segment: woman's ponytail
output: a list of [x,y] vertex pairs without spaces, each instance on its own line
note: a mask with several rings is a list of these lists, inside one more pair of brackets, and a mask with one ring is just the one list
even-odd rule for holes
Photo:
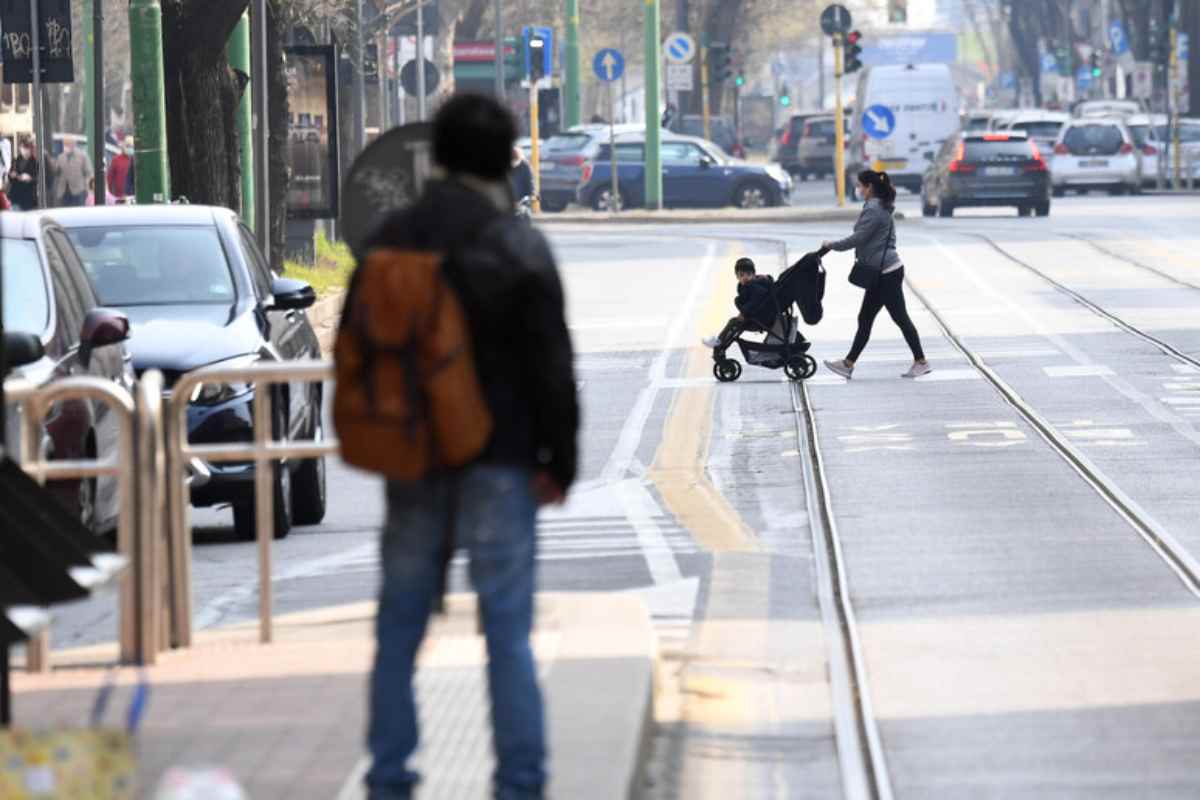
[[868,169],[860,172],[858,178],[861,183],[871,187],[874,195],[884,207],[890,210],[893,209],[896,196],[896,190],[890,178],[886,172],[878,172]]

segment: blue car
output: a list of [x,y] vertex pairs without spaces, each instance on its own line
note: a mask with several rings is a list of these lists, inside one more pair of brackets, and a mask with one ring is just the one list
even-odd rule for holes
[[[675,135],[662,140],[661,147],[663,182],[663,206],[668,207],[719,207],[733,205],[743,209],[787,204],[792,190],[792,178],[776,164],[760,165],[740,161],[724,155],[716,145],[700,138]],[[617,137],[616,146],[619,207],[642,206],[645,168],[644,135]],[[580,204],[598,210],[609,210],[613,206],[610,144],[604,143],[592,160],[585,164],[576,199]]]

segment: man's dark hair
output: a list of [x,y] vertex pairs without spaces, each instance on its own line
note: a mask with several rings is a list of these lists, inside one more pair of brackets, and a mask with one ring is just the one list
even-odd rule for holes
[[756,266],[752,259],[747,257],[743,257],[738,259],[735,265],[735,275],[746,274],[756,275]]
[[512,150],[516,137],[516,125],[511,113],[493,99],[482,95],[465,93],[454,96],[440,108],[433,121],[433,148],[435,161],[450,173],[464,173],[488,180],[502,180],[511,168]]

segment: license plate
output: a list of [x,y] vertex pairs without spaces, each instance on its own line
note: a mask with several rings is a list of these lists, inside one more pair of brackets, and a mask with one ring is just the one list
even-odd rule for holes
[[1092,160],[1081,160],[1078,164],[1082,167],[1109,167],[1109,161],[1104,159],[1094,159]]
[[982,171],[983,175],[988,176],[1012,176],[1017,174],[1016,169],[1012,167],[985,167]]
[[874,165],[875,171],[900,170],[907,166],[907,160],[892,160],[877,160]]

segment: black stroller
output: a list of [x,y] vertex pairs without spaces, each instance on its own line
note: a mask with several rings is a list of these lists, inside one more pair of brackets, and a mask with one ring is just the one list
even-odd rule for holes
[[[827,251],[823,249],[806,255],[780,274],[767,298],[757,308],[746,310],[747,332],[765,333],[763,341],[748,340],[740,336],[735,339],[747,364],[773,369],[782,368],[790,380],[801,380],[811,377],[817,370],[816,360],[807,353],[812,344],[799,332],[792,306],[797,306],[805,324],[816,325],[824,315],[822,303],[825,286],[825,272],[820,259]],[[742,364],[726,356],[726,345],[713,350],[714,365],[713,372],[717,380],[723,382],[737,381],[742,372]]]

